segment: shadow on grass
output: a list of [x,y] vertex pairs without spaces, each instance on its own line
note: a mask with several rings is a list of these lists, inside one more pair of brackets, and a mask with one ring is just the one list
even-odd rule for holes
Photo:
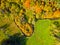
[[19,36],[19,34],[15,34],[15,35],[9,37],[9,39],[3,40],[1,45],[26,45],[27,38],[24,36]]

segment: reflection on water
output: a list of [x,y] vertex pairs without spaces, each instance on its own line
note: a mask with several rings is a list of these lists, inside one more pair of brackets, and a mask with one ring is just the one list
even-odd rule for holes
[[1,45],[26,45],[27,38],[24,36],[19,36],[19,34],[15,34],[15,35],[9,37],[9,39],[3,40]]

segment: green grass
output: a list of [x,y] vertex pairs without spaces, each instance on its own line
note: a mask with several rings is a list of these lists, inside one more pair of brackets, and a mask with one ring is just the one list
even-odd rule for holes
[[33,35],[28,39],[27,44],[28,45],[54,45],[55,40],[53,36],[50,36],[50,27],[51,21],[49,20],[38,20],[35,25],[35,29]]
[[[47,20],[38,20],[35,24],[35,29],[33,35],[27,39],[29,40],[26,41],[26,45],[55,45],[55,41],[54,37],[49,34],[51,34],[50,31],[50,27],[51,29],[50,24],[51,24],[55,21]],[[8,38],[7,37],[5,34],[5,33],[9,35],[14,35],[16,33],[14,32],[19,33],[20,33],[20,31],[15,24],[12,19],[5,17],[1,18],[3,17],[0,17],[0,27],[5,25],[6,24],[11,24],[5,29],[6,31],[4,34],[4,30],[0,31],[0,36],[1,34],[0,38],[0,42],[4,39]],[[24,42],[23,40],[22,44]],[[58,21],[60,22],[59,19]],[[11,18],[12,18],[12,17],[11,16]],[[7,21],[6,22],[6,20],[7,20]],[[6,37],[5,38],[5,36],[6,36]]]

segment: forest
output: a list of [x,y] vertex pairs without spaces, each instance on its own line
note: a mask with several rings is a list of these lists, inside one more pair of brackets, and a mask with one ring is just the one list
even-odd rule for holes
[[60,45],[60,0],[0,0],[0,45]]

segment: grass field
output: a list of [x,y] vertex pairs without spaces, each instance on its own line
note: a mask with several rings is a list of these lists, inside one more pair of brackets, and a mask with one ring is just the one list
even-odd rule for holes
[[35,27],[34,34],[28,39],[27,44],[28,45],[56,45],[54,44],[55,40],[54,37],[50,35],[51,33],[50,34],[50,29],[51,21],[49,20],[38,20],[35,25]]

